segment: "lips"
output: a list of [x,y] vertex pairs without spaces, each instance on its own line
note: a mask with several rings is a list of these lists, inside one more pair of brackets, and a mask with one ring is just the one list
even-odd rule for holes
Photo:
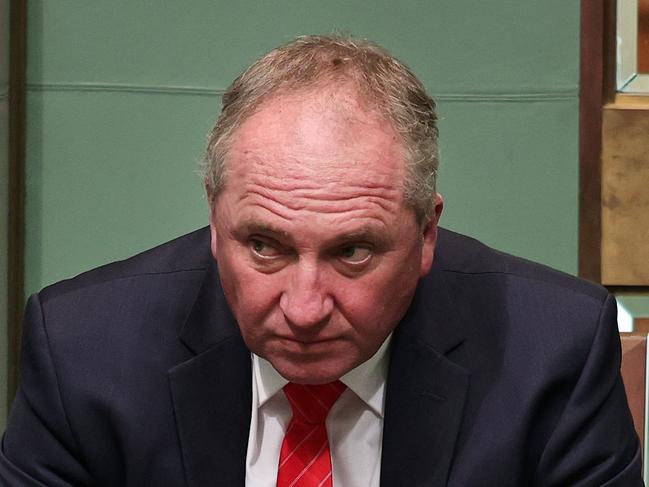
[[322,345],[334,342],[340,340],[340,337],[326,338],[316,338],[302,339],[294,337],[287,337],[281,336],[277,338],[282,342],[286,342],[291,344],[295,344],[306,347],[313,346]]

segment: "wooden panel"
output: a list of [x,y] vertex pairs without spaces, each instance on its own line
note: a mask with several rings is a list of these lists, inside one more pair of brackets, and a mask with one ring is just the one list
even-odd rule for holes
[[27,33],[26,0],[10,1],[10,43],[9,102],[10,107],[9,126],[9,211],[8,271],[7,278],[10,283],[8,297],[8,383],[6,400],[8,405],[12,402],[17,386],[22,314],[24,300],[25,200],[25,161],[26,139],[26,39]]
[[638,42],[637,46],[638,54],[638,72],[647,74],[649,71],[649,0],[639,0],[638,23]]
[[604,43],[602,42],[605,14],[603,2],[594,2],[590,0],[581,0],[580,71],[579,142],[579,230],[578,256],[579,276],[599,283],[601,276],[601,140],[604,75]]
[[649,112],[648,108],[628,109],[612,104],[605,107],[603,117],[602,186],[602,282],[606,285],[649,286],[649,146],[647,142],[649,131]]
[[636,431],[642,443],[644,439],[645,405],[646,371],[646,353],[647,335],[634,334],[628,333],[621,333],[622,354],[623,352],[621,369],[628,401],[633,418]]
[[634,318],[633,323],[633,329],[637,332],[648,334],[649,334],[649,317],[644,317],[640,318]]

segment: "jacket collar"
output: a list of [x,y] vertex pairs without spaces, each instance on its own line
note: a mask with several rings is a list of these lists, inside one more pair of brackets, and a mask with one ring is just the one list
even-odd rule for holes
[[245,482],[245,466],[251,409],[251,356],[239,332],[236,322],[227,305],[222,291],[215,264],[211,261],[191,311],[180,334],[180,340],[195,356],[169,370],[169,379],[186,480],[188,487],[219,485],[243,486]]
[[447,355],[453,350],[461,346],[464,339],[464,325],[445,283],[443,271],[435,265],[430,274],[421,281],[409,311],[394,333],[387,389],[383,439],[381,482],[382,487],[406,485],[413,486],[445,486],[450,472],[456,440],[463,415],[463,409],[469,383],[469,372],[450,360]]

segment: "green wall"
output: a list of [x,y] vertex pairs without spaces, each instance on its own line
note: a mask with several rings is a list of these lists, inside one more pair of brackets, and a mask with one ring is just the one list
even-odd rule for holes
[[108,261],[124,257],[207,223],[206,204],[195,169],[204,147],[205,136],[218,113],[221,92],[240,71],[266,50],[301,34],[343,31],[370,38],[384,45],[412,67],[440,103],[442,161],[440,188],[447,201],[443,225],[475,236],[498,248],[574,273],[577,268],[577,156],[579,3],[562,0],[527,1],[513,0],[339,1],[190,1],[186,2],[120,1],[29,1],[27,213],[27,292]]

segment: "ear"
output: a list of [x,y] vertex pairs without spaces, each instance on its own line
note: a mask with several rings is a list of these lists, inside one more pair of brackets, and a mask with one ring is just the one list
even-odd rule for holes
[[437,227],[443,208],[443,197],[439,194],[435,194],[434,214],[430,221],[422,230],[423,234],[422,237],[423,241],[421,257],[420,272],[420,278],[424,277],[429,272],[433,262],[435,249],[437,241]]
[[217,260],[218,240],[218,235],[216,221],[217,221],[216,212],[216,202],[212,202],[210,209],[210,219],[209,217],[210,225],[211,244],[210,246],[212,254],[215,260]]

